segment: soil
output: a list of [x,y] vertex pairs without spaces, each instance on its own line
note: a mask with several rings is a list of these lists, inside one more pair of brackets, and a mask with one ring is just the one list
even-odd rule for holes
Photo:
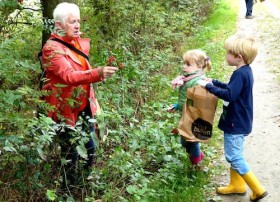
[[[245,140],[245,148],[244,155],[251,169],[268,192],[268,196],[258,201],[261,202],[280,202],[280,141],[280,94],[279,90],[280,60],[279,53],[280,55],[280,34],[280,9],[268,0],[254,4],[253,15],[256,16],[252,19],[245,19],[245,0],[240,0],[240,10],[238,20],[237,31],[242,31],[253,35],[258,40],[260,48],[259,53],[252,65],[255,80],[254,87],[254,114],[253,131]],[[217,196],[211,201],[234,202],[249,202],[251,191],[248,187],[246,196]],[[229,181],[229,165],[225,160],[224,156],[221,156],[221,161],[228,168],[224,173],[215,183],[217,185],[226,185]]]

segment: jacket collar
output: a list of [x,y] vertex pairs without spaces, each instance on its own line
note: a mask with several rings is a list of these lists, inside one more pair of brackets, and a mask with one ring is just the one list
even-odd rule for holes
[[[87,55],[89,54],[90,46],[90,39],[86,38],[77,38],[78,43],[79,43],[82,50],[82,52],[83,52]],[[81,65],[82,65],[81,63],[69,48],[66,48],[66,52],[65,50],[66,55],[68,55],[72,60]],[[74,46],[75,41],[73,40],[71,41],[67,40],[66,41],[64,37],[61,37],[55,34],[51,34],[51,37],[49,38],[57,38],[62,40]],[[87,60],[88,65],[90,66],[88,62]]]

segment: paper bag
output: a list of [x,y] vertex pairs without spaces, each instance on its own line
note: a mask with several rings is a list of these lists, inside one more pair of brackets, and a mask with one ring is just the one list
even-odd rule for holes
[[188,89],[187,92],[187,99],[184,105],[181,118],[179,122],[178,129],[180,135],[182,135],[185,140],[193,142],[201,142],[205,143],[209,142],[209,141],[212,136],[213,122],[217,104],[218,98],[214,95],[208,92],[204,87],[199,86],[195,86]]

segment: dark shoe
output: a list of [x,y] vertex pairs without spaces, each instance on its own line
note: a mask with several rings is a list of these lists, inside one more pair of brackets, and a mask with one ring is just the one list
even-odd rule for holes
[[248,16],[245,16],[245,19],[253,19],[255,17],[251,15]]

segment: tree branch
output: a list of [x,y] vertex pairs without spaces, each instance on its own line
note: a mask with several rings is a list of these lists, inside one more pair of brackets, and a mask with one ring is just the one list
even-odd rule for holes
[[37,9],[26,7],[22,7],[23,10],[27,10],[38,11],[42,11],[42,9]]

